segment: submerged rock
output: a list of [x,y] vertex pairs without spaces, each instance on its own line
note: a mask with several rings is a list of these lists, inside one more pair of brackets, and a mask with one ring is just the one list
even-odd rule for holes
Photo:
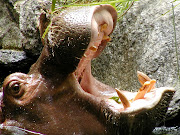
[[164,134],[171,135],[179,135],[180,131],[180,127],[166,127],[162,126],[164,127],[159,127],[155,128],[152,135],[166,135]]

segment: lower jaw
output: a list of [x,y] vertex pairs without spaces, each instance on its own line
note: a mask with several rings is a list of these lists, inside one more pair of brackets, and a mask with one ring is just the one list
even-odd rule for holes
[[110,134],[115,134],[136,135],[145,135],[151,134],[152,130],[161,123],[165,120],[166,112],[173,95],[173,89],[171,88],[167,88],[164,87],[154,90],[156,97],[149,102],[150,103],[145,105],[144,100],[140,100],[133,104],[130,105],[132,106],[124,110],[122,106],[121,108],[120,106],[110,102],[106,100],[104,102],[104,106],[102,110],[107,127]]
[[[170,98],[171,98],[174,92],[173,88],[171,88],[165,87],[152,89],[151,91],[144,95],[144,97],[133,101],[134,98],[137,94],[137,92],[133,92],[125,91],[121,90],[121,91],[125,96],[130,103],[130,107],[124,107],[122,102],[123,102],[125,102],[120,100],[121,102],[119,103],[118,103],[114,100],[110,98],[114,97],[118,97],[118,94],[117,94],[115,89],[107,85],[102,83],[94,78],[91,73],[91,64],[89,61],[89,63],[84,71],[83,75],[80,82],[78,82],[82,90],[86,93],[88,93],[95,97],[100,99],[104,101],[105,103],[112,111],[120,113],[136,113],[145,110],[149,110],[153,108],[160,102],[163,97],[163,94],[166,93],[170,93]],[[164,102],[168,102],[170,100],[168,100]],[[167,105],[166,108],[168,105],[167,103]]]
[[[173,89],[171,88],[161,87],[163,88],[158,88],[153,91],[154,95],[155,95],[153,100],[152,98],[151,101],[147,101],[147,105],[144,101],[147,99],[142,99],[138,100],[131,104],[131,107],[124,109],[122,104],[118,104],[113,100],[103,96],[98,97],[86,92],[83,92],[89,97],[84,100],[88,100],[88,103],[90,103],[99,119],[103,122],[107,129],[108,134],[116,135],[120,134],[125,135],[145,135],[151,134],[152,130],[164,120],[167,109],[173,95]],[[129,94],[134,95],[137,93],[132,93],[124,91],[125,95],[128,96]]]

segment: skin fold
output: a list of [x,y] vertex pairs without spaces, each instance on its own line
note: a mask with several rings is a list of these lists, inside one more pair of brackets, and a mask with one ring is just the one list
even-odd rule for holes
[[[115,27],[117,19],[117,12],[111,5],[100,5],[88,7],[75,7],[59,9],[53,13],[53,17],[49,18],[46,12],[40,15],[40,22],[39,29],[41,38],[46,28],[50,24],[49,30],[44,39],[42,39],[44,47],[40,56],[36,62],[32,65],[28,74],[20,73],[14,73],[8,76],[4,81],[1,95],[0,96],[1,102],[0,118],[1,122],[0,129],[0,133],[5,135],[14,133],[21,134],[40,134],[55,135],[59,134],[66,135],[78,134],[83,135],[104,135],[102,134],[113,135],[119,134],[128,135],[139,135],[150,134],[154,128],[158,123],[162,122],[174,92],[172,88],[163,87],[161,88],[155,88],[155,80],[151,79],[145,74],[138,72],[138,78],[142,86],[138,92],[131,93],[131,92],[115,89],[102,83],[94,78],[91,73],[91,60],[99,56],[105,47],[107,43],[111,40],[110,35],[113,31]],[[120,104],[110,98],[114,96],[119,97]]]

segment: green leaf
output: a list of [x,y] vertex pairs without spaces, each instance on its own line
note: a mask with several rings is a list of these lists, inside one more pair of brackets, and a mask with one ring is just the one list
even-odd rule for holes
[[112,99],[118,103],[121,104],[120,100],[119,102],[119,97],[114,96],[108,99]]

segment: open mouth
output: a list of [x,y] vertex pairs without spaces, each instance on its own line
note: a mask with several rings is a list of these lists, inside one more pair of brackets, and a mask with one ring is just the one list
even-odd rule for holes
[[104,121],[102,122],[106,123],[108,130],[111,134],[120,134],[118,133],[127,134],[138,134],[136,135],[145,134],[149,134],[154,128],[156,126],[164,120],[167,109],[174,92],[173,88],[169,88],[165,87],[157,88],[155,86],[156,80],[150,78],[145,74],[141,72],[137,72],[139,82],[143,86],[136,92],[131,92],[117,89],[102,83],[94,78],[91,73],[91,60],[99,56],[105,47],[108,42],[111,41],[110,35],[115,27],[117,18],[115,11],[107,10],[109,7],[107,5],[94,11],[91,22],[91,36],[90,41],[87,48],[80,59],[80,60],[76,69],[73,73],[82,92],[86,94],[83,95],[88,95],[87,101],[88,100],[92,99],[92,102],[99,102],[101,107],[100,112],[102,113]]
[[138,71],[137,73],[139,81],[142,86],[139,90],[138,92],[131,92],[115,89],[107,85],[102,83],[94,78],[91,73],[91,60],[92,60],[100,55],[103,50],[106,46],[106,45],[111,39],[109,35],[111,34],[115,26],[116,22],[116,15],[113,16],[112,14],[105,9],[95,11],[92,18],[91,28],[91,37],[90,42],[79,63],[77,68],[74,73],[78,82],[83,90],[86,92],[95,96],[98,98],[105,100],[105,101],[109,108],[116,112],[129,112],[133,113],[146,109],[152,108],[159,103],[163,94],[163,93],[173,91],[173,89],[171,88],[158,88],[160,89],[155,88],[155,86],[156,80],[152,79],[151,79],[146,75],[143,73]]
[[92,23],[91,36],[90,42],[82,58],[81,58],[77,68],[75,72],[77,79],[84,91],[93,94],[97,96],[99,96],[102,94],[99,92],[102,92],[106,90],[107,86],[103,84],[102,84],[93,77],[91,73],[91,60],[99,56],[103,50],[106,46],[107,42],[108,42],[112,39],[108,36],[110,35],[114,28],[114,21],[110,13],[105,10],[103,10],[99,13],[95,13],[92,19]]

